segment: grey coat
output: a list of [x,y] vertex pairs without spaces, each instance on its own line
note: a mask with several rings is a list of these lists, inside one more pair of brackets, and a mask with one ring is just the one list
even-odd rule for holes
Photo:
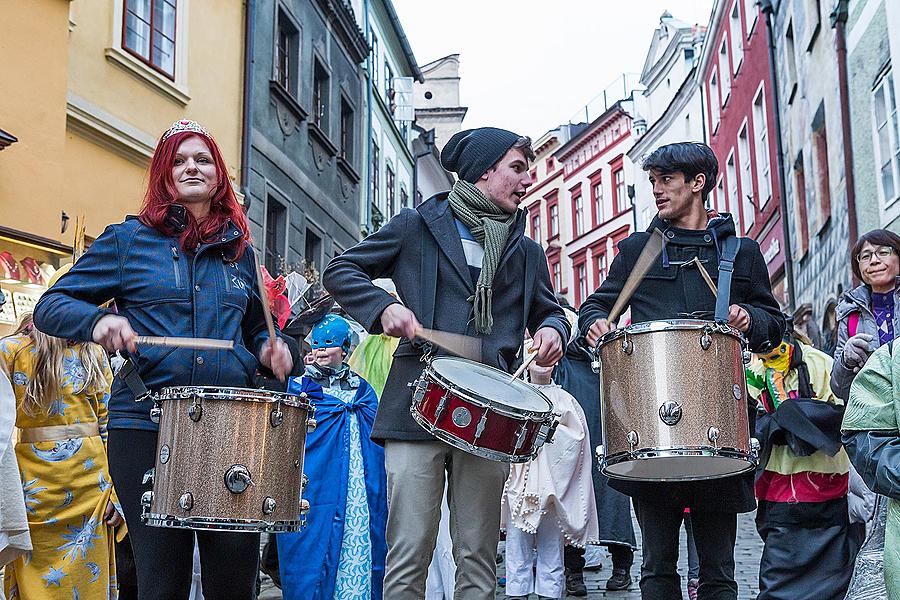
[[[834,362],[831,375],[830,386],[833,393],[843,400],[847,400],[851,384],[855,376],[854,371],[846,366],[842,358],[844,347],[848,339],[852,337],[849,333],[849,316],[855,312],[860,313],[855,334],[864,333],[873,336],[873,341],[870,349],[873,351],[881,345],[879,339],[876,320],[871,308],[871,289],[866,283],[844,293],[840,299],[836,309],[837,329],[837,340],[834,353]],[[900,311],[895,309],[893,316],[893,326],[895,335],[900,334]],[[894,299],[895,307],[900,310],[900,279],[898,278],[898,284],[894,292]]]
[[[384,308],[398,301],[384,290],[371,283],[374,278],[391,278],[399,297],[425,327],[448,332],[475,336],[470,298],[474,292],[474,285],[446,192],[428,199],[416,209],[404,209],[378,231],[331,261],[323,274],[323,285],[345,311],[371,333],[382,333],[380,318]],[[525,328],[532,332],[547,325],[558,331],[564,345],[569,337],[569,325],[553,294],[545,253],[537,243],[524,236],[526,213],[519,210],[493,282],[493,332],[482,338],[482,363],[512,372],[520,361],[519,355]],[[411,390],[407,385],[421,375],[423,348],[404,338],[399,343],[381,398],[372,434],[372,439],[427,440],[434,439],[410,416]],[[528,267],[532,271],[526,274],[526,254]]]

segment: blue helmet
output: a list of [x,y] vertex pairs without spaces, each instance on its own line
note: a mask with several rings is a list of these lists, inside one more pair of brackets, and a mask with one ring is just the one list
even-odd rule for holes
[[347,320],[340,316],[335,314],[327,314],[319,323],[315,325],[310,334],[311,340],[311,346],[313,349],[322,348],[341,347],[345,352],[350,352],[352,331]]

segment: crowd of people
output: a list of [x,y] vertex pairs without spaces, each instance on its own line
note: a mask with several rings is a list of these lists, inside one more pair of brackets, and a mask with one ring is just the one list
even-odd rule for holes
[[[518,205],[532,182],[528,164],[535,158],[528,138],[494,127],[454,134],[441,153],[442,165],[459,177],[453,188],[401,213],[325,268],[322,283],[338,305],[299,339],[266,324],[271,299],[261,297],[249,227],[212,134],[195,122],[183,119],[162,134],[151,162],[146,195],[139,215],[108,227],[72,267],[59,272],[29,318],[0,342],[0,560],[4,564],[3,593],[11,599],[189,598],[197,547],[202,595],[209,599],[254,599],[260,575],[260,533],[154,527],[141,522],[141,496],[151,489],[160,426],[140,390],[175,386],[267,387],[305,395],[314,405],[317,426],[306,438],[304,496],[311,506],[305,529],[271,538],[261,566],[292,600],[494,599],[500,538],[505,535],[505,590],[508,598],[585,596],[584,570],[602,546],[611,556],[607,590],[631,588],[636,542],[631,510],[641,530],[640,592],[646,600],[737,600],[734,559],[738,514],[754,511],[763,547],[759,573],[760,600],[853,598],[855,583],[865,579],[867,598],[900,598],[900,349],[892,342],[899,331],[900,236],[881,229],[862,235],[847,259],[860,286],[845,293],[837,310],[838,338],[833,357],[817,349],[778,307],[757,242],[737,235],[732,217],[705,209],[719,167],[711,148],[694,141],[661,146],[644,161],[659,212],[648,229],[621,241],[607,277],[576,313],[554,294],[542,247],[525,235],[526,214]],[[656,231],[666,244],[627,298],[631,324],[685,318],[717,320],[740,332],[753,356],[746,369],[749,430],[760,442],[758,469],[706,481],[628,481],[604,476],[594,449],[604,444],[600,379],[591,366],[599,343],[621,325],[613,309]],[[437,439],[412,418],[413,382],[427,361],[446,352],[418,335],[427,329],[479,338],[481,364],[509,373],[533,354],[525,379],[552,403],[558,421],[553,441],[540,447],[532,461],[509,465]],[[139,336],[210,338],[232,342],[230,350],[139,345]],[[681,527],[688,529],[690,570],[685,583],[677,568]],[[863,548],[879,542],[883,568],[865,565]],[[720,287],[715,296],[695,266],[702,263]],[[125,359],[115,379],[109,358]]]

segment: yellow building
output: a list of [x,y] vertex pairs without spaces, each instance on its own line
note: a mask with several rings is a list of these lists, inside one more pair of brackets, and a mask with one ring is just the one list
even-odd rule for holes
[[197,119],[214,134],[234,182],[238,179],[241,153],[244,46],[244,2],[230,0],[31,0],[24,2],[5,2],[0,27],[0,77],[4,91],[0,97],[0,289],[12,299],[0,313],[0,335],[7,331],[16,303],[22,311],[42,290],[42,277],[29,279],[26,256],[48,266],[43,275],[69,260],[76,216],[84,216],[89,241],[108,225],[138,211],[146,184],[147,168],[158,137],[173,121],[185,117]]

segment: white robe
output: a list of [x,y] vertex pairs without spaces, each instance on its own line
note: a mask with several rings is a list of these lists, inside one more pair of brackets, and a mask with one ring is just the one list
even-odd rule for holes
[[16,399],[9,381],[5,374],[0,369],[0,568],[32,549],[21,481],[12,437],[16,415]]
[[545,515],[554,519],[567,544],[578,547],[598,543],[599,531],[591,468],[590,444],[585,414],[575,398],[554,384],[534,386],[549,398],[560,421],[552,442],[541,447],[535,459],[527,463],[512,464],[504,492],[501,516],[503,528],[512,526],[528,533],[535,533]]

